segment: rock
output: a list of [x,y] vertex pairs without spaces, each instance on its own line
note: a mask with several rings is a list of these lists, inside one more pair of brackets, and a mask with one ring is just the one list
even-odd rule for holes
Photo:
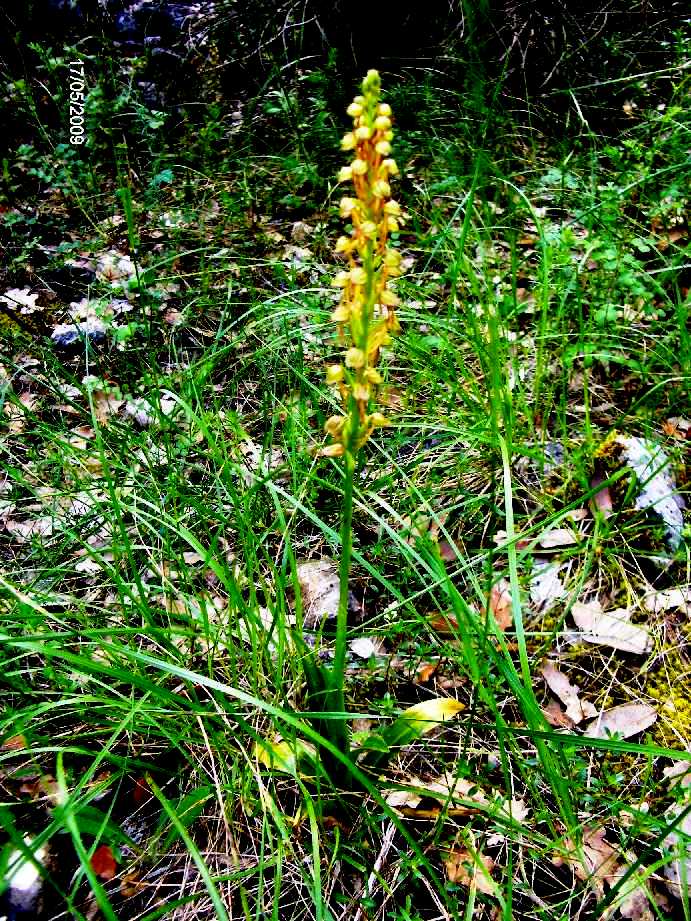
[[84,322],[69,324],[64,324],[56,326],[51,335],[51,340],[58,349],[68,349],[85,341],[94,345],[102,343],[105,339],[106,333],[105,325],[99,320],[91,319]]

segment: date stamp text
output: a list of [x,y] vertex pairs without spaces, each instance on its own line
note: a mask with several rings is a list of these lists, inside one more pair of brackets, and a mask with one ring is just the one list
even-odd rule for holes
[[85,81],[84,63],[80,61],[71,61],[69,65],[69,123],[70,143],[74,145],[82,145],[85,141],[84,117]]

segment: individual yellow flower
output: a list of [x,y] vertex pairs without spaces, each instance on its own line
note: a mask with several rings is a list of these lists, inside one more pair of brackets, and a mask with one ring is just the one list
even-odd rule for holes
[[357,369],[364,368],[366,361],[366,357],[364,352],[360,349],[356,347],[350,347],[345,354],[345,363],[348,368]]
[[372,189],[372,193],[378,198],[385,198],[390,195],[390,191],[391,192],[389,183],[385,180],[379,179],[373,185]]
[[333,385],[341,382],[344,378],[344,370],[341,364],[332,364],[327,370],[326,378],[329,385]]

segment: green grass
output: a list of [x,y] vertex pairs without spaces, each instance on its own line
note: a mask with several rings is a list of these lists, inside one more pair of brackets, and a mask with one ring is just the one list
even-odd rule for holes
[[[681,793],[663,778],[662,769],[687,757],[691,718],[682,693],[689,661],[687,624],[678,612],[649,615],[653,652],[639,657],[570,640],[572,602],[606,596],[609,608],[634,605],[650,581],[661,589],[689,583],[691,566],[685,542],[665,568],[654,561],[667,551],[654,519],[636,510],[627,477],[608,467],[616,514],[583,520],[576,545],[541,553],[538,538],[592,501],[598,448],[613,431],[657,438],[671,456],[682,490],[688,491],[687,445],[662,430],[666,418],[688,415],[689,358],[686,225],[688,127],[683,117],[684,82],[680,79],[665,111],[652,107],[614,141],[583,131],[562,144],[533,136],[529,147],[514,127],[483,112],[485,143],[476,142],[457,100],[397,84],[391,100],[419,113],[419,125],[402,138],[400,194],[412,219],[396,243],[412,263],[400,283],[402,333],[384,359],[394,425],[369,443],[355,481],[352,591],[363,610],[349,625],[349,637],[381,639],[387,654],[348,665],[345,706],[359,731],[382,729],[407,707],[435,696],[455,696],[466,710],[373,769],[315,734],[308,706],[297,565],[303,558],[340,557],[341,465],[312,456],[332,407],[322,369],[338,352],[329,321],[333,246],[340,224],[333,216],[332,153],[308,133],[261,159],[240,137],[222,159],[211,132],[198,136],[192,162],[153,133],[156,163],[132,177],[122,156],[103,184],[82,163],[65,162],[78,194],[65,192],[74,211],[60,219],[87,254],[137,244],[137,298],[119,324],[132,324],[122,343],[60,356],[43,336],[5,325],[4,398],[2,575],[3,709],[0,725],[3,831],[15,848],[27,832],[65,859],[50,865],[48,897],[82,919],[96,903],[103,917],[380,918],[602,918],[632,882],[649,893],[651,918],[689,917],[688,898],[656,905],[662,870],[675,859],[663,842],[681,816],[666,811]],[[596,739],[548,725],[541,661],[557,650],[560,666],[599,709],[641,699],[659,707],[657,724],[636,740]],[[631,870],[603,889],[554,857],[585,861],[590,829],[600,826]],[[278,739],[319,745],[343,766],[347,790],[302,758],[287,772],[268,769],[257,753]],[[530,602],[529,585],[536,555],[564,563],[568,595],[547,613]],[[443,859],[456,850],[478,865],[489,855],[494,869],[478,888],[449,880]],[[419,816],[391,807],[388,794],[424,787],[449,771],[452,784],[421,801]],[[490,589],[503,577],[511,586],[513,625],[502,631],[487,609]],[[23,287],[29,230],[19,222],[9,231],[13,273],[6,287]],[[98,880],[89,860],[100,844],[111,845],[120,863],[116,881]],[[315,228],[299,255],[286,250],[297,217]],[[147,426],[124,414],[126,401],[151,399]],[[19,197],[37,193],[27,169],[12,163]],[[564,461],[546,470],[545,444],[560,443]],[[98,281],[88,293],[105,306],[112,292]],[[179,208],[184,222],[166,229],[162,216]],[[114,230],[100,223],[113,212],[125,218]],[[123,405],[106,414],[105,388]],[[133,840],[145,790],[142,840]],[[437,665],[431,680],[418,680],[422,665]],[[181,315],[178,327],[163,318],[171,307]],[[40,520],[44,534],[16,526]],[[316,643],[330,644],[329,625]]]

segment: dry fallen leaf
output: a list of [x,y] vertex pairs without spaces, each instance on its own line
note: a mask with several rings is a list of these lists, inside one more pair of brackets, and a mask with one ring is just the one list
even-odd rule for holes
[[676,609],[683,610],[686,614],[691,613],[691,586],[687,586],[683,588],[677,588],[659,591],[654,591],[644,597],[643,604],[644,608],[648,611],[655,614],[665,610]]
[[302,595],[304,626],[312,630],[325,620],[335,619],[337,615],[339,599],[339,582],[336,564],[329,557],[319,560],[302,561],[297,567],[297,575]]
[[[674,858],[662,868],[669,891],[678,899],[684,898],[691,880],[691,847],[688,842],[691,838],[691,813],[685,816],[664,839],[663,847],[667,853],[671,853]],[[687,789],[691,784],[691,762],[686,761],[673,765],[665,771],[666,778],[670,780],[670,787],[680,784]],[[665,811],[664,816],[668,823],[674,822],[689,805],[688,795],[684,800],[673,804]]]
[[585,827],[583,831],[582,856],[579,856],[578,850],[573,842],[567,838],[564,842],[565,851],[553,858],[553,863],[557,866],[570,865],[577,878],[583,881],[587,881],[601,898],[604,894],[604,883],[612,884],[619,868],[617,851],[605,840],[605,829],[601,827]]
[[494,862],[489,856],[480,854],[473,856],[468,850],[455,848],[450,850],[444,860],[444,864],[449,882],[467,887],[474,886],[479,892],[489,895],[496,895],[496,885],[490,876],[494,867]]
[[[407,789],[390,790],[386,796],[386,803],[403,815],[421,818],[434,818],[439,815],[443,806],[446,816],[453,817],[467,816],[488,808],[490,804],[483,791],[475,784],[447,772],[436,780],[424,780],[412,775],[406,782]],[[424,798],[433,799],[439,802],[431,808],[419,810],[420,804]],[[515,820],[520,820],[514,815]]]
[[545,549],[551,549],[561,547],[570,546],[577,543],[577,537],[571,529],[567,528],[556,528],[548,531],[542,534],[539,540],[539,545]]
[[586,604],[578,602],[574,603],[571,612],[573,619],[581,631],[580,639],[594,644],[605,645],[628,652],[642,654],[650,649],[652,642],[648,631],[643,627],[630,623],[630,612],[621,608],[608,612],[604,612],[599,601],[593,601]]
[[598,710],[590,701],[581,701],[579,697],[579,689],[577,685],[571,684],[567,676],[556,667],[553,662],[547,660],[542,667],[542,674],[549,689],[559,698],[566,708],[565,714],[573,724],[577,724],[584,719],[596,716]]
[[354,639],[348,644],[351,651],[356,657],[367,660],[374,656],[381,655],[385,651],[381,640],[377,638],[373,639],[370,637],[359,637]]
[[586,735],[595,738],[606,738],[612,735],[616,734],[625,739],[643,732],[657,720],[657,712],[652,706],[643,703],[619,705],[603,712],[586,727]]
[[570,729],[574,727],[574,722],[566,714],[557,700],[553,699],[541,710],[548,724],[556,728],[566,728]]
[[662,431],[669,436],[679,440],[685,440],[689,437],[689,433],[691,429],[691,421],[680,417],[671,417],[662,424]]
[[[609,518],[613,511],[613,504],[611,494],[608,486],[603,486],[592,496],[592,502],[595,509],[601,513],[604,518]],[[605,481],[599,476],[594,476],[591,481],[591,487],[595,488]]]
[[560,599],[566,595],[566,589],[559,575],[561,567],[553,565],[551,561],[535,557],[533,563],[533,573],[530,583],[530,599],[534,605],[547,611]]
[[446,635],[457,635],[459,630],[457,619],[452,612],[442,613],[436,611],[427,615],[429,626],[438,633]]
[[439,666],[439,661],[429,663],[424,663],[419,666],[415,676],[414,683],[419,684],[424,684],[428,682],[437,670]]
[[19,309],[21,313],[28,314],[40,309],[36,302],[38,298],[38,293],[31,293],[30,289],[28,287],[21,289],[13,288],[5,291],[4,294],[0,295],[0,299],[12,309]]
[[513,621],[512,598],[509,584],[507,580],[503,578],[492,586],[489,597],[489,608],[493,615],[498,626],[501,630],[505,630],[510,627]]
[[117,871],[117,865],[111,848],[107,845],[101,845],[96,850],[92,856],[90,861],[91,867],[98,877],[102,880],[107,881],[113,879]]

